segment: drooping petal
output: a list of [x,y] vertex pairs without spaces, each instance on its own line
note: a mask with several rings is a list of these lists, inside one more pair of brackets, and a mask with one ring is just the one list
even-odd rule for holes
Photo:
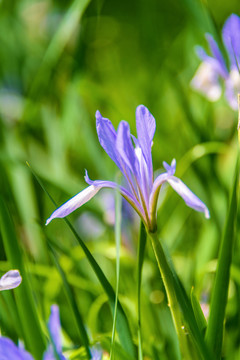
[[169,176],[166,180],[177,193],[182,197],[186,204],[188,206],[196,210],[197,211],[202,212],[204,213],[206,218],[210,217],[209,211],[205,204],[184,184],[180,179],[174,176]]
[[129,125],[126,121],[121,121],[118,128],[117,135],[116,144],[116,148],[122,159],[125,164],[127,165],[134,175],[138,177],[138,165],[133,145],[132,143]]
[[34,360],[32,356],[26,351],[25,350],[18,347],[17,346],[13,341],[8,338],[4,337],[0,337],[0,359],[3,360]]
[[[228,18],[225,23],[222,30],[222,35],[223,41],[228,53],[230,59],[231,67],[232,68],[236,68],[240,66],[240,17],[235,14],[231,14]],[[238,64],[236,62],[237,60]]]
[[206,97],[211,101],[216,101],[220,98],[222,91],[222,89],[219,82],[219,74],[216,72],[214,67],[208,62],[205,61],[200,64],[190,84],[193,89],[198,91]]
[[109,156],[116,164],[119,168],[121,171],[122,169],[121,165],[119,161],[119,156],[116,147],[116,141],[117,135],[115,130],[110,120],[102,117],[99,111],[97,111],[96,114],[96,127],[99,140],[100,143],[103,148]]
[[46,224],[47,225],[55,218],[61,218],[65,217],[81,206],[87,202],[93,197],[94,197],[101,187],[96,187],[98,186],[91,185],[76,195],[66,202],[52,213],[52,215],[47,219]]
[[1,277],[0,282],[0,291],[3,290],[7,290],[15,288],[19,286],[22,280],[22,278],[18,270],[10,270]]
[[65,360],[65,358],[62,354],[62,352],[61,333],[60,335],[61,327],[60,320],[59,309],[57,305],[52,305],[51,307],[51,311],[48,323],[48,327],[51,338],[52,343],[54,344],[50,344],[44,354],[43,359],[44,360],[54,360],[56,359],[55,355],[55,351],[57,352],[58,356],[61,360]]
[[151,151],[152,143],[156,127],[156,123],[154,118],[147,108],[143,105],[139,105],[136,110],[136,124],[139,146],[141,147],[149,172],[149,178],[152,182],[152,160]]

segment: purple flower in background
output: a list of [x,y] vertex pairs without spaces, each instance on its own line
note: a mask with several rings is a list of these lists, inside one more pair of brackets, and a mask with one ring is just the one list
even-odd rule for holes
[[12,340],[5,337],[0,337],[0,359],[3,360],[34,360],[33,358],[28,352],[21,348],[16,345]]
[[96,112],[96,125],[99,141],[106,152],[119,168],[126,180],[126,188],[110,181],[100,180],[91,181],[86,171],[85,179],[89,186],[64,204],[54,212],[47,221],[46,226],[53,218],[63,218],[88,201],[102,188],[107,188],[118,189],[123,197],[132,205],[150,231],[156,231],[156,216],[157,202],[160,188],[163,183],[168,182],[172,187],[184,200],[187,205],[194,209],[205,213],[207,219],[209,216],[209,211],[203,202],[195,195],[190,190],[181,180],[174,176],[176,165],[175,158],[169,166],[165,161],[163,164],[166,171],[159,175],[154,181],[153,172],[151,149],[156,126],[155,119],[145,106],[141,105],[136,108],[136,124],[138,139],[130,134],[129,124],[125,121],[121,121],[116,132],[110,120],[102,117],[99,111]]
[[[55,350],[60,360],[67,360],[62,354],[62,349],[60,333],[60,328],[61,330],[60,324],[59,309],[57,305],[53,305],[51,308],[51,313],[49,318],[48,327],[52,342],[48,347],[43,356],[43,360],[56,360]],[[0,360],[34,360],[31,354],[30,354],[25,350],[21,347],[18,347],[12,340],[5,337],[0,337]]]
[[18,287],[22,281],[22,278],[18,270],[11,270],[6,273],[0,278],[0,291],[12,289]]
[[66,359],[62,354],[62,350],[61,333],[60,335],[61,328],[59,311],[59,307],[56,305],[52,305],[51,307],[51,311],[48,323],[48,327],[52,342],[48,347],[43,356],[43,360],[56,360],[55,353],[56,352],[60,360],[66,360]]
[[225,62],[224,58],[215,40],[210,34],[205,34],[211,51],[211,55],[208,55],[202,47],[197,47],[197,53],[202,62],[191,82],[192,87],[205,95],[209,100],[214,101],[218,100],[220,98],[222,91],[220,81],[221,79],[225,85],[225,96],[231,108],[237,111],[238,107],[238,94],[240,91],[240,76],[239,72],[240,66],[240,17],[232,13],[228,18],[225,23],[222,30],[222,38],[229,60],[229,67]]

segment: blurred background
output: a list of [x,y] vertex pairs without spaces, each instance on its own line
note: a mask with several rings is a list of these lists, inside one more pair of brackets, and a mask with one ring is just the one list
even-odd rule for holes
[[[42,322],[47,320],[51,303],[59,304],[66,348],[71,348],[72,344],[81,345],[73,314],[69,310],[61,279],[47,247],[47,237],[53,242],[61,265],[75,293],[79,310],[92,340],[107,350],[111,334],[112,320],[106,297],[83,252],[63,220],[56,219],[46,229],[44,223],[55,207],[32,173],[31,168],[43,183],[45,188],[59,205],[85,187],[84,172],[86,168],[91,179],[115,180],[119,170],[99,145],[95,127],[95,113],[98,109],[103,116],[109,118],[115,127],[124,119],[130,123],[132,133],[136,135],[135,122],[135,109],[140,104],[146,105],[155,118],[157,126],[152,150],[154,170],[162,169],[162,161],[177,160],[177,175],[208,205],[211,215],[210,220],[186,207],[183,201],[168,186],[162,190],[158,214],[158,225],[160,237],[171,255],[178,273],[188,293],[192,287],[207,313],[218,248],[227,208],[228,193],[233,176],[237,145],[236,130],[238,113],[232,111],[223,96],[217,103],[210,103],[202,96],[191,89],[190,82],[200,62],[195,53],[195,45],[207,46],[204,34],[208,32],[220,37],[223,23],[231,13],[240,14],[240,3],[236,0],[223,1],[173,0],[138,0],[126,1],[95,0],[55,1],[0,0],[0,193],[18,243],[21,260],[29,280],[39,317]],[[165,294],[152,249],[148,244],[143,269],[142,302],[143,348],[147,358],[176,359],[175,340]],[[69,218],[87,245],[112,285],[115,286],[114,192],[102,191],[92,200],[74,213]],[[139,220],[127,205],[123,203],[123,221],[120,280],[120,299],[129,318],[133,338],[137,341],[136,268]],[[227,359],[237,359],[239,355],[240,333],[240,273],[239,242],[234,255],[227,313],[224,349]],[[14,295],[0,293],[0,317],[2,334],[17,339],[23,335],[9,315],[16,304]],[[14,249],[7,250],[2,235],[0,241],[0,269],[2,273],[17,265],[13,258]]]

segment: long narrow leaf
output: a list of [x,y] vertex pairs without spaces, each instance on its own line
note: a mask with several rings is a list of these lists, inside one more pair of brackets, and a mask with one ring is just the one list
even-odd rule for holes
[[230,197],[229,206],[219,252],[219,258],[216,272],[216,276],[211,299],[209,320],[206,335],[206,340],[215,355],[215,359],[220,359],[222,346],[225,311],[227,303],[227,299],[230,276],[230,267],[231,265],[233,248],[235,236],[235,229],[237,214],[238,185],[239,177],[239,154],[238,154],[234,179]]

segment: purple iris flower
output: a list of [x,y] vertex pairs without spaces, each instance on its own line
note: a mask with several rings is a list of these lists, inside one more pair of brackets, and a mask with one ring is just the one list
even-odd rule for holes
[[12,289],[18,287],[22,281],[22,278],[18,270],[11,270],[6,273],[0,278],[0,291]]
[[166,162],[162,162],[166,172],[159,175],[154,181],[151,150],[156,126],[155,119],[145,106],[141,105],[136,108],[136,124],[138,139],[130,134],[129,124],[125,121],[121,121],[116,132],[110,120],[103,118],[99,111],[96,112],[96,125],[99,141],[102,147],[119,168],[123,175],[126,181],[126,188],[110,181],[100,180],[91,181],[86,171],[85,181],[90,185],[68,201],[59,208],[55,210],[46,223],[46,225],[55,218],[63,218],[81,206],[88,201],[102,188],[107,188],[118,189],[123,197],[129,202],[139,215],[150,232],[156,231],[156,216],[157,202],[160,188],[163,183],[168,182],[171,186],[184,200],[187,205],[194,209],[205,213],[206,218],[209,218],[209,211],[203,202],[195,195],[190,190],[181,180],[174,176],[176,165],[175,158],[169,166]]
[[[60,324],[59,309],[57,305],[53,305],[51,308],[51,313],[49,319],[48,326],[52,341],[54,345],[50,344],[45,352],[43,356],[43,360],[56,360],[55,350],[60,360],[67,360],[62,354],[62,348],[60,334],[60,328],[61,330]],[[26,350],[21,347],[19,347],[10,339],[4,337],[0,337],[0,360],[34,360],[31,354],[29,354]]]
[[229,65],[227,65],[221,52],[215,40],[210,34],[205,34],[211,51],[211,55],[208,55],[202,47],[197,47],[197,53],[202,62],[191,82],[192,87],[205,95],[209,100],[214,101],[218,100],[220,98],[222,91],[220,81],[221,79],[225,85],[225,96],[231,108],[237,111],[238,107],[238,94],[240,91],[240,76],[239,72],[240,66],[240,17],[235,14],[231,14],[228,18],[225,23],[222,30],[222,38],[229,60]]

